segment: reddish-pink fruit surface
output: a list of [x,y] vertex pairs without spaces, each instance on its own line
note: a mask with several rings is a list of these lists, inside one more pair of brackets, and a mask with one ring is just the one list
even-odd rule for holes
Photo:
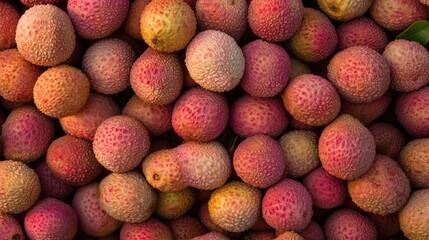
[[324,230],[326,239],[345,239],[368,240],[377,240],[377,232],[375,224],[366,216],[353,210],[349,209],[341,209],[335,211],[329,216],[324,225]]
[[60,200],[64,200],[72,194],[74,187],[58,177],[54,173],[49,167],[46,162],[47,161],[43,159],[36,162],[32,167],[38,176],[40,183],[41,187],[40,198],[45,198],[49,197],[56,198]]
[[13,240],[17,239],[18,240],[25,239],[25,236],[22,227],[18,221],[13,215],[7,214],[0,214],[0,239],[2,239],[9,240],[9,239]]
[[4,2],[0,2],[0,19],[3,19],[0,23],[0,32],[3,32],[0,36],[0,51],[14,47],[16,45],[15,40],[15,34],[18,22],[20,16],[18,12],[13,6],[12,4],[2,1]]
[[193,217],[189,215],[186,215],[179,218],[172,220],[168,221],[168,225],[172,232],[174,237],[174,239],[180,240],[184,240],[193,238],[204,234],[208,232],[207,231],[203,224],[196,218]]
[[164,240],[173,240],[173,235],[171,231],[167,225],[159,220],[155,218],[151,218],[141,223],[124,223],[120,231],[120,240],[139,240],[143,239]]

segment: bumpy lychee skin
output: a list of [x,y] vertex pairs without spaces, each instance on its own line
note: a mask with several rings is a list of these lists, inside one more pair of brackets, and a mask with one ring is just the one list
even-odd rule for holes
[[158,136],[163,134],[167,132],[171,129],[172,125],[173,104],[162,105],[150,104],[142,100],[135,95],[130,98],[125,106],[122,111],[122,114],[135,118],[142,122],[145,127],[148,131],[151,136]]
[[112,97],[100,94],[95,93],[91,93],[87,101],[82,109],[77,113],[73,115],[65,117],[59,119],[62,129],[69,135],[92,141],[94,137],[96,130],[101,123],[108,118],[120,114],[120,110],[118,105]]
[[394,125],[386,122],[375,122],[368,126],[368,128],[373,136],[376,144],[376,152],[379,154],[386,155],[395,160],[399,153],[404,146],[406,142],[404,134]]
[[152,187],[147,183],[142,175],[133,171],[125,173],[111,173],[104,178],[100,183],[97,197],[101,208],[114,218],[120,221],[132,223],[136,223],[145,221],[150,218],[156,206],[156,194]]
[[0,179],[2,183],[0,187],[0,192],[3,192],[0,196],[0,213],[19,214],[29,209],[37,200],[40,194],[40,182],[36,173],[24,163],[11,160],[2,160],[0,163]]
[[124,223],[120,231],[120,240],[138,240],[143,239],[164,240],[173,240],[173,235],[171,231],[166,224],[155,218],[151,218],[141,223]]
[[67,13],[53,5],[37,5],[27,10],[21,17],[18,22],[15,38],[18,50],[26,60],[36,65],[45,66],[55,66],[67,60],[72,54],[75,48],[76,42],[76,37],[73,25]]
[[46,152],[49,146],[54,139],[55,135],[55,126],[53,120],[43,114],[35,108],[30,106],[24,106],[26,107],[21,107],[14,110],[9,114],[2,126],[1,143],[2,147],[1,147],[3,155],[6,159],[18,160],[27,163],[32,162],[42,157]]
[[243,53],[246,63],[243,77],[239,85],[249,94],[256,97],[273,97],[280,93],[285,87],[288,82],[291,69],[291,62],[288,53],[279,45],[258,39],[247,44],[243,48]]
[[83,56],[82,63],[82,70],[88,75],[91,85],[91,89],[99,93],[106,94],[114,94],[125,90],[130,84],[129,79],[130,71],[136,57],[136,55],[131,45],[124,41],[119,39],[112,38],[98,41],[89,47]]
[[79,228],[84,232],[89,235],[95,237],[99,237],[106,236],[112,233],[121,226],[122,222],[119,221],[110,216],[101,208],[97,198],[97,194],[99,187],[99,183],[93,181],[93,183],[80,187],[75,193],[72,200],[72,206],[75,211],[78,217]]
[[357,46],[348,48],[335,54],[329,63],[327,70],[328,78],[337,89],[343,99],[356,103],[361,103],[370,102],[380,97],[388,90],[390,83],[390,69],[388,64],[381,54],[374,50],[363,46]]
[[424,87],[419,90],[405,94],[401,94],[396,100],[395,109],[395,113],[397,118],[399,122],[405,129],[408,133],[414,136],[419,137],[429,137],[429,87]]
[[261,213],[261,194],[258,189],[251,186],[245,183],[237,181],[233,181],[215,190],[212,194],[208,203],[208,208],[210,216],[215,224],[216,224],[222,228],[232,232],[242,232],[251,228],[251,227],[258,219]]
[[78,112],[83,108],[90,94],[90,83],[88,77],[80,70],[68,65],[62,65],[50,68],[41,74],[37,80],[33,89],[34,102],[37,108],[46,115],[56,118],[60,118],[76,114]]
[[54,5],[58,4],[61,0],[20,0],[21,2],[22,3],[28,7],[32,7],[36,5],[47,4],[54,4]]
[[293,231],[287,231],[285,232],[284,232],[275,238],[275,240],[305,240],[305,238],[304,238],[299,234]]
[[306,188],[300,183],[291,179],[286,178],[278,183],[270,187],[265,194],[262,201],[262,215],[266,222],[277,231],[300,231],[306,228],[310,222],[313,214],[312,208],[313,204],[312,197]]
[[120,28],[122,24],[125,20],[127,15],[130,1],[126,0],[119,0],[115,1],[105,0],[71,0],[67,2],[67,11],[75,28],[77,33],[82,37],[86,39],[100,39],[108,36]]
[[175,103],[172,115],[172,126],[175,132],[185,140],[188,141],[194,141],[205,142],[213,140],[219,136],[225,129],[227,125],[229,116],[229,107],[226,99],[222,94],[213,92],[197,87],[198,88],[193,88],[183,93]]
[[347,190],[346,183],[342,180],[335,177],[331,175],[325,170],[321,167],[306,175],[303,181],[303,185],[307,188],[311,195],[313,200],[314,206],[320,208],[327,209],[331,209],[339,206],[345,202],[347,195]]
[[247,26],[247,11],[248,7],[246,1],[247,0],[229,1],[218,1],[204,0],[196,1],[195,10],[197,21],[199,28],[203,31],[208,29],[217,30],[224,32],[233,37],[238,42],[246,30]]
[[322,132],[319,139],[319,154],[322,166],[328,173],[338,178],[346,180],[352,180],[364,174],[372,166],[376,152],[375,140],[369,130],[356,119],[349,115],[343,114],[327,126]]
[[391,81],[390,88],[397,91],[404,92],[409,92],[414,91],[424,86],[429,83],[429,70],[427,67],[429,64],[429,51],[422,45],[416,42],[402,39],[398,39],[389,43],[384,50],[383,56],[387,61],[391,69]]
[[165,105],[174,101],[179,95],[182,88],[184,76],[182,64],[177,55],[172,53],[163,53],[147,48],[145,52],[135,61],[132,67],[130,75],[130,81],[131,87],[137,96],[145,102],[160,105]]
[[349,193],[354,203],[366,212],[370,212],[381,215],[385,215],[399,211],[406,203],[411,191],[409,179],[396,161],[384,155],[377,155],[372,166],[365,174],[354,180],[348,182],[348,187]]
[[429,1],[427,0],[419,0],[421,3],[429,6]]
[[216,141],[214,141],[203,143],[191,141],[192,142],[187,142],[180,145],[174,149],[178,162],[179,162],[182,176],[182,181],[189,186],[199,189],[206,190],[213,190],[225,184],[232,171],[232,163],[228,152],[223,145]]
[[157,205],[155,211],[157,216],[163,219],[175,219],[181,217],[187,213],[191,209],[195,202],[196,198],[196,190],[192,188],[187,188],[181,191],[167,192],[158,192],[157,197]]
[[429,138],[422,138],[410,141],[403,147],[399,154],[398,161],[402,168],[409,178],[413,186],[417,188],[429,188],[429,172],[424,170],[429,167]]
[[343,100],[342,102],[340,114],[348,114],[354,117],[359,120],[362,124],[367,125],[371,123],[378,118],[384,114],[390,105],[392,101],[393,97],[392,91],[388,90],[387,92],[380,97],[370,102],[364,103],[354,103]]
[[234,169],[237,174],[244,182],[249,184],[254,187],[261,188],[267,188],[280,180],[288,170],[285,167],[286,157],[282,147],[279,143],[272,138],[266,135],[255,135],[245,139],[245,140],[238,145],[233,154],[233,163]]
[[407,203],[401,210],[399,213],[399,219],[400,227],[405,236],[411,239],[429,239],[429,233],[427,230],[429,219],[429,209],[428,205],[429,197],[429,189],[425,189],[423,190],[418,190],[413,192],[410,197]]
[[285,89],[281,96],[285,107],[290,114],[296,119],[310,126],[323,126],[335,119],[340,111],[341,105],[341,101],[340,96],[334,86],[327,80],[319,76],[311,74],[305,74],[292,79]]
[[0,238],[3,239],[7,239],[18,240],[25,239],[25,234],[24,236],[23,230],[19,222],[15,218],[13,215],[7,214],[1,214],[0,212]]
[[189,44],[186,49],[186,54],[185,61],[186,67],[189,72],[191,78],[200,86],[210,91],[218,92],[222,92],[231,90],[237,86],[243,76],[245,65],[245,59],[241,49],[233,38],[227,34],[216,30],[206,30],[197,34]]
[[[0,96],[9,101],[15,102],[19,102],[28,103],[33,101],[33,88],[37,79],[44,70],[40,67],[36,66],[29,62],[19,53],[17,49],[8,49],[0,52],[0,77],[3,79],[0,82]],[[4,3],[2,2],[0,5]]]
[[173,234],[174,238],[174,239],[181,240],[185,240],[190,239],[204,234],[208,231],[206,229],[199,220],[189,215],[185,215],[185,216],[172,220],[168,221],[167,223]]
[[126,19],[123,26],[124,31],[130,36],[134,38],[139,40],[143,40],[141,33],[140,22],[142,13],[144,9],[149,3],[152,0],[134,0],[130,5],[129,11]]
[[147,181],[151,186],[164,192],[177,191],[184,190],[187,186],[183,180],[181,166],[174,151],[170,149],[166,149],[154,152],[145,157],[142,164],[142,170],[145,177]]
[[[201,222],[205,227],[207,229],[210,231],[216,231],[220,233],[226,234],[230,233],[213,222],[213,221],[208,210],[208,201],[201,204],[198,213],[198,217]],[[209,197],[209,199],[211,195],[210,193]]]
[[248,14],[248,20],[250,28],[254,34],[263,39],[273,42],[280,42],[285,41],[291,37],[299,28],[302,22],[304,9],[302,1],[296,0],[289,1],[287,0],[252,0],[249,5]]
[[303,230],[299,232],[298,232],[304,239],[309,240],[324,240],[325,238],[323,230],[321,226],[316,222],[312,220],[308,226]]
[[214,240],[212,239],[221,240],[227,240],[231,239],[221,233],[215,231],[211,231],[211,232],[201,235],[197,237],[192,238],[191,240]]
[[71,206],[61,201],[54,198],[44,198],[36,203],[26,214],[24,220],[24,227],[26,233],[30,239],[57,239],[72,240],[77,233],[78,223],[78,218],[76,213]]
[[179,0],[152,0],[144,9],[141,15],[140,23],[141,33],[144,41],[152,48],[160,52],[174,52],[185,48],[195,34],[197,26],[195,14],[191,7],[183,1]]
[[135,168],[141,163],[144,157],[148,154],[150,146],[150,138],[148,132],[140,121],[134,118],[122,115],[118,115],[109,118],[102,122],[97,129],[94,137],[93,148],[95,156],[99,163],[112,172],[126,172]]
[[343,50],[350,47],[357,46],[366,46],[375,50],[378,52],[383,52],[384,48],[388,43],[387,33],[371,19],[367,17],[360,17],[347,22],[343,23],[337,27],[338,41],[338,50]]
[[334,25],[326,15],[320,11],[312,8],[304,8],[304,14],[302,23],[299,29],[287,42],[287,46],[291,53],[303,61],[312,63],[321,61],[329,57],[333,53],[336,48],[338,40]]
[[429,15],[429,7],[421,3],[417,0],[374,0],[372,5],[369,11],[370,16],[376,23],[385,28],[391,31],[400,31],[405,29],[411,25],[414,21],[426,19]]
[[63,200],[70,196],[74,190],[74,187],[58,177],[54,173],[51,168],[47,164],[45,159],[36,162],[32,167],[36,173],[39,179],[41,187],[40,199],[49,197],[58,199]]
[[0,17],[2,20],[0,24],[0,32],[2,32],[2,35],[0,37],[0,51],[2,51],[13,47],[16,45],[15,38],[15,34],[17,26],[20,16],[18,11],[14,8],[12,4],[4,1],[0,3]]
[[317,145],[318,141],[318,134],[315,132],[307,130],[293,130],[287,132],[278,139],[278,143],[279,142],[285,154],[285,161],[287,172],[287,176],[290,178],[296,178],[301,177],[305,175],[320,165]]
[[317,0],[318,4],[322,11],[323,11],[331,18],[338,21],[348,21],[354,18],[364,15],[368,10],[371,6],[373,1],[371,0],[349,0],[345,1],[331,0]]
[[91,142],[67,135],[65,135],[53,141],[49,147],[46,156],[46,161],[48,165],[52,170],[54,174],[71,185],[80,186],[87,184],[94,180],[103,170],[102,166],[97,161],[93,152]]
[[340,209],[332,213],[327,219],[324,225],[324,230],[326,239],[345,239],[368,240],[377,240],[377,232],[375,224],[366,216],[353,210],[349,209]]
[[288,123],[288,119],[285,108],[279,99],[275,98],[265,98],[253,97],[246,94],[234,102],[231,106],[229,124],[234,132],[241,137],[247,137],[258,134],[265,134],[274,138],[280,135],[287,127]]

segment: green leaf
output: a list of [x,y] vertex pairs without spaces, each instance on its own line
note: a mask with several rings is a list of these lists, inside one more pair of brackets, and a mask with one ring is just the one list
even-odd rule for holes
[[426,45],[429,41],[429,21],[427,20],[419,20],[414,23],[395,38],[398,39],[404,39],[406,40],[418,42],[422,44],[422,45]]

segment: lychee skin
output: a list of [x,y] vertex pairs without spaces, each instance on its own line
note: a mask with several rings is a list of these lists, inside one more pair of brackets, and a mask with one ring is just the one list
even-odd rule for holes
[[373,136],[376,144],[376,152],[380,154],[389,156],[391,158],[396,159],[397,156],[406,143],[405,135],[394,125],[386,122],[375,122],[368,126],[368,128]]
[[8,240],[10,239],[14,240],[16,239],[20,240],[21,239],[25,239],[22,227],[21,226],[17,219],[12,215],[8,214],[4,214],[0,213],[0,239],[4,239]]
[[429,138],[421,138],[409,141],[402,149],[399,154],[398,161],[402,168],[409,178],[413,186],[418,189],[422,189],[429,188],[429,172],[422,169],[427,169],[429,166]]
[[0,37],[0,51],[1,51],[12,48],[16,45],[15,39],[15,35],[17,26],[20,16],[19,12],[14,8],[12,4],[2,1],[4,2],[0,2],[0,19],[2,19],[2,22],[0,24],[0,32],[2,32],[2,35]]
[[345,239],[368,240],[377,240],[377,232],[375,224],[366,216],[353,210],[349,209],[341,209],[335,211],[329,216],[324,225],[324,231],[327,239]]
[[399,213],[399,219],[400,227],[405,236],[411,239],[429,239],[429,232],[427,228],[429,220],[429,210],[428,206],[429,196],[429,189],[425,189],[423,190],[418,190],[413,192],[410,197],[407,203],[401,210]]
[[76,213],[71,206],[61,201],[54,198],[45,198],[36,203],[26,214],[24,220],[24,225],[25,231],[30,239],[55,239],[72,240],[77,233],[78,225],[78,218]]
[[124,223],[120,231],[120,240],[138,240],[142,239],[165,240],[173,240],[173,235],[171,231],[166,224],[155,218],[151,218],[141,223]]
[[178,240],[184,240],[199,236],[204,234],[208,232],[207,231],[206,229],[198,219],[193,217],[189,215],[186,215],[179,218],[171,220],[167,222],[168,227],[170,228],[173,234],[173,237]]

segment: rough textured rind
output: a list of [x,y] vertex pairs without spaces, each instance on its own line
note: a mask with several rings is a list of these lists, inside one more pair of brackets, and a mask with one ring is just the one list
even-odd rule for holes
[[331,18],[338,21],[348,21],[354,18],[359,17],[365,14],[371,6],[373,1],[371,0],[317,0],[318,4],[322,11],[323,11]]
[[387,61],[391,70],[391,81],[390,88],[400,92],[409,92],[417,90],[429,83],[429,70],[427,66],[429,65],[429,51],[424,46],[419,43],[402,39],[391,41],[384,49],[383,56]]
[[67,3],[67,11],[75,28],[77,33],[82,37],[86,39],[100,39],[108,36],[120,28],[127,16],[130,0],[117,0],[113,1],[109,0],[69,0]]
[[0,19],[3,19],[0,23],[0,32],[2,33],[0,36],[0,51],[1,51],[14,47],[16,44],[15,39],[15,35],[17,26],[20,16],[18,11],[14,8],[12,4],[2,1],[4,2],[0,2]]
[[15,218],[13,215],[0,213],[0,239],[10,240],[18,240],[25,239],[25,236],[22,228],[19,222]]
[[315,132],[307,130],[291,130],[282,135],[277,141],[280,143],[285,154],[285,161],[287,172],[287,176],[290,178],[296,178],[301,177],[305,175],[320,165],[320,162],[318,152],[318,134]]
[[99,187],[99,182],[94,182],[79,188],[75,193],[72,200],[72,206],[76,213],[78,217],[78,221],[79,227],[82,231],[91,236],[96,237],[101,237],[109,235],[121,226],[122,222],[115,219],[109,215],[101,208],[97,198],[97,194]]
[[310,222],[313,215],[313,202],[310,194],[306,188],[300,183],[291,179],[286,178],[278,183],[270,187],[265,194],[262,201],[262,215],[266,222],[277,231],[300,231],[306,228]]
[[421,3],[429,6],[429,1],[427,0],[419,0]]
[[184,190],[188,186],[184,183],[182,173],[181,166],[174,151],[170,149],[164,149],[152,153],[145,157],[142,164],[142,171],[148,183],[153,187],[162,191],[167,192]]
[[280,42],[285,41],[291,37],[300,27],[303,17],[304,6],[301,0],[252,0],[249,5],[248,14],[248,22],[250,28],[254,34],[263,39],[273,42]]
[[226,99],[222,94],[211,92],[201,88],[197,87],[184,92],[175,103],[172,114],[172,126],[175,132],[185,140],[188,141],[194,141],[205,142],[213,140],[219,136],[225,129],[227,125],[229,116],[229,107]]
[[185,215],[185,216],[172,220],[168,221],[167,223],[173,234],[175,240],[186,240],[205,234],[207,231],[200,221],[197,219],[189,215]]
[[210,232],[197,237],[192,238],[191,240],[227,240],[231,239],[221,233],[214,231],[212,231]]
[[[29,62],[19,53],[17,49],[9,49],[0,52],[0,77],[3,81],[0,81],[0,96],[9,101],[21,103],[29,103],[33,101],[33,88],[37,79],[44,70],[40,67],[36,66]],[[2,4],[0,1],[0,5]]]
[[429,172],[425,170],[429,168],[429,138],[422,138],[420,139],[415,139],[408,142],[402,149],[399,154],[398,161],[402,168],[409,178],[413,186],[419,189],[429,188]]
[[300,60],[313,63],[321,61],[329,57],[336,49],[338,40],[334,25],[328,17],[320,11],[312,8],[304,8],[304,13],[301,25],[297,32],[288,40],[287,45],[289,51]]
[[375,122],[368,126],[368,128],[373,136],[376,144],[376,152],[379,154],[386,155],[395,160],[399,153],[404,146],[406,142],[405,136],[395,125],[385,122]]
[[95,93],[91,93],[87,101],[82,109],[77,113],[73,115],[65,117],[59,119],[62,129],[69,135],[92,141],[94,137],[96,131],[99,125],[105,120],[110,117],[120,114],[120,110],[118,105],[112,97],[100,94]]
[[103,170],[102,166],[97,161],[93,152],[91,142],[67,135],[65,135],[53,141],[49,147],[46,156],[46,162],[55,175],[69,184],[75,186],[80,186],[85,185],[93,181]]
[[163,219],[176,219],[184,215],[191,209],[194,204],[196,200],[196,190],[192,188],[187,188],[181,191],[167,192],[158,192],[157,205],[155,211],[157,216]]
[[141,15],[140,24],[141,32],[143,40],[152,48],[160,52],[174,52],[185,48],[195,34],[197,26],[195,14],[191,7],[182,0],[152,0],[144,9]]
[[39,239],[72,240],[77,233],[78,225],[78,218],[76,213],[71,206],[61,201],[54,198],[44,198],[36,203],[26,214],[24,220],[24,227],[26,233],[30,239]]
[[234,132],[241,137],[247,137],[258,134],[265,134],[274,138],[282,134],[287,127],[288,123],[288,119],[285,108],[279,99],[273,97],[271,98],[263,98],[253,97],[246,94],[234,102],[231,107],[230,112],[229,124]]
[[326,239],[345,239],[368,240],[377,240],[377,232],[375,224],[366,216],[353,210],[349,209],[340,209],[332,213],[327,219],[324,225],[324,230]]
[[287,174],[288,170],[285,166],[286,161],[286,157],[281,145],[272,138],[266,135],[254,135],[243,140],[236,148],[233,155],[233,167],[238,176],[246,183],[254,187],[261,188],[267,188],[280,180],[284,176]]
[[414,21],[426,19],[429,15],[429,7],[422,4],[417,0],[374,0],[372,5],[369,11],[370,16],[376,23],[385,28],[391,31],[401,31],[405,29],[411,25]]
[[343,114],[327,126],[322,132],[318,142],[319,155],[323,168],[330,174],[338,178],[346,180],[352,180],[364,174],[372,166],[376,152],[375,140],[369,130],[356,119],[349,115]]
[[284,89],[288,82],[291,69],[291,61],[287,52],[279,45],[258,39],[247,44],[243,48],[243,53],[245,60],[245,68],[243,77],[239,85],[249,94],[256,97],[273,97],[280,93]]
[[242,182],[234,181],[226,184],[213,192],[208,203],[208,208],[210,216],[214,223],[222,228],[232,232],[242,232],[250,229],[257,220],[258,220],[261,213],[261,194],[258,189]]
[[75,49],[76,41],[76,37],[73,25],[67,13],[53,5],[37,5],[27,10],[20,18],[17,26],[15,38],[18,50],[26,60],[36,65],[45,66],[55,66],[67,60],[72,54]]
[[348,182],[348,191],[353,201],[358,207],[367,212],[370,212],[381,215],[385,215],[399,211],[406,203],[411,191],[409,179],[396,161],[384,155],[377,155],[372,166],[365,174],[354,180]]
[[343,50],[350,47],[357,46],[365,46],[373,49],[381,53],[384,49],[384,47],[388,44],[388,40],[386,32],[371,19],[367,17],[360,17],[347,22],[343,23],[337,27],[338,41],[338,50]]
[[120,231],[120,240],[138,240],[142,239],[161,240],[173,240],[173,235],[171,231],[166,224],[155,218],[151,218],[141,223],[124,223]]
[[233,38],[225,33],[215,30],[207,30],[199,33],[195,36],[189,44],[186,49],[185,63],[191,78],[200,86],[208,90],[216,92],[223,92],[231,90],[237,86],[243,76],[245,67],[245,59],[241,49]]
[[179,95],[183,85],[184,77],[182,62],[181,62],[176,54],[172,53],[163,53],[147,48],[143,54],[135,61],[131,69],[130,80],[131,87],[137,96],[145,102],[160,105],[165,105],[174,101]]
[[411,195],[406,205],[402,209],[399,213],[399,219],[400,227],[405,236],[410,239],[423,240],[429,238],[429,232],[427,228],[429,220],[429,205],[427,204],[429,200],[429,189],[414,191]]
[[40,112],[36,108],[29,106],[25,106],[12,110],[8,116],[2,126],[1,143],[2,147],[1,147],[3,155],[6,159],[18,160],[27,163],[32,162],[42,157],[46,152],[49,146],[54,139],[55,135],[55,128],[54,121]]
[[428,87],[424,87],[416,91],[404,94],[399,95],[396,100],[395,107],[395,113],[397,118],[399,122],[409,134],[419,137],[429,137],[429,85]]
[[208,143],[202,143],[190,141],[180,145],[174,149],[176,156],[181,168],[182,180],[187,185],[198,189],[207,190],[213,190],[225,184],[229,177],[232,171],[232,163],[228,152],[223,145],[216,141],[206,142]]
[[340,111],[341,103],[340,95],[332,84],[327,80],[319,76],[311,74],[304,74],[291,80],[281,95],[286,110],[296,119],[310,126],[322,126],[327,124],[336,118]]
[[33,89],[34,103],[39,110],[46,115],[56,118],[60,118],[76,114],[78,112],[83,108],[90,94],[90,83],[88,77],[80,70],[68,65],[60,65],[50,68],[42,73],[37,80]]
[[0,213],[19,214],[31,208],[38,198],[40,194],[40,182],[36,173],[24,163],[11,160],[2,160],[0,163],[0,183],[1,181],[0,190],[1,193],[0,198]]
[[36,5],[47,4],[55,4],[55,5],[59,3],[62,0],[20,0],[22,3],[28,7],[32,7]]
[[150,147],[150,139],[149,134],[141,122],[134,118],[122,115],[118,115],[109,118],[102,122],[97,129],[94,137],[93,146],[94,153],[96,158],[99,163],[112,172],[126,172],[131,170],[138,166],[142,161],[144,157],[148,154]]
[[337,89],[342,98],[350,102],[361,103],[370,102],[380,97],[388,90],[390,83],[390,69],[386,59],[376,51],[370,48],[362,46],[358,46],[348,48],[335,54],[327,66],[328,78]]
[[246,0],[229,1],[227,0],[216,1],[208,0],[200,0],[196,1],[195,10],[197,22],[199,27],[202,31],[210,29],[224,32],[233,37],[238,42],[245,32],[247,27],[247,16],[248,8]]
[[142,122],[145,127],[148,131],[151,136],[159,136],[167,132],[171,129],[172,125],[173,104],[161,105],[151,104],[147,103],[142,100],[135,95],[130,98],[125,106],[122,111],[122,114],[135,118]]
[[316,222],[312,220],[308,226],[303,230],[299,232],[298,233],[306,240],[324,240],[325,238],[325,236],[322,227]]
[[90,81],[91,89],[99,93],[106,94],[116,94],[126,89],[130,84],[129,79],[131,68],[136,58],[136,55],[131,45],[120,39],[111,38],[109,39],[105,39],[98,41],[89,47],[83,56],[82,63],[82,69],[87,75]]
[[331,209],[339,206],[345,202],[347,195],[347,187],[346,182],[331,175],[325,170],[321,167],[320,167],[306,175],[303,180],[303,184],[307,189],[310,193],[312,197],[314,206],[320,208],[327,209]]
[[128,14],[123,26],[124,31],[130,36],[134,38],[139,40],[143,40],[141,33],[140,22],[141,16],[144,9],[149,3],[152,0],[136,0],[131,3]]
[[97,195],[98,200],[102,209],[108,213],[109,215],[118,220],[131,223],[137,223],[145,221],[150,218],[156,206],[157,195],[151,186],[147,183],[142,175],[133,171],[125,173],[111,173],[104,178],[100,183]]
[[287,231],[283,233],[282,234],[275,238],[275,240],[304,240],[306,239],[299,234],[293,231]]

